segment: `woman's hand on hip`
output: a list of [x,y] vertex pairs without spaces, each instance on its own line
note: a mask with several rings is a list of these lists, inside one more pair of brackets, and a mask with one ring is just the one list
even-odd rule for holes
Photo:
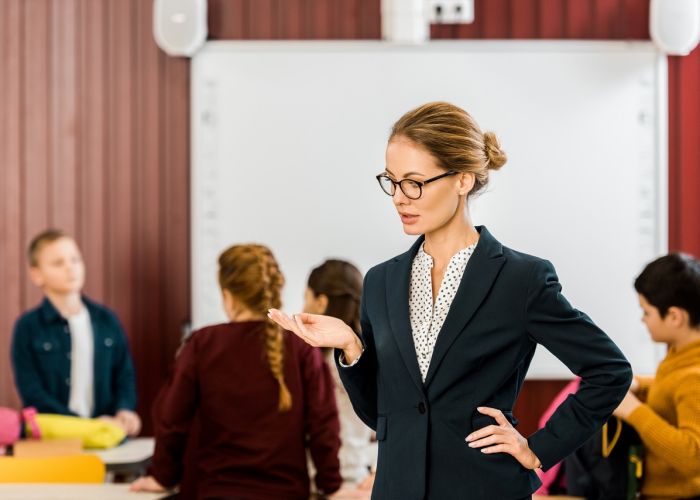
[[471,448],[481,448],[481,451],[486,454],[501,453],[506,453],[511,455],[524,467],[528,469],[535,469],[541,466],[539,459],[529,447],[527,440],[513,427],[500,410],[487,407],[480,407],[476,409],[481,413],[493,417],[496,421],[498,425],[491,425],[480,429],[467,436],[466,440]]
[[281,311],[276,309],[270,309],[268,316],[283,328],[292,332],[314,347],[336,348],[352,352],[359,346],[358,357],[362,350],[359,340],[351,328],[340,319],[328,316],[303,313],[294,315],[291,318]]

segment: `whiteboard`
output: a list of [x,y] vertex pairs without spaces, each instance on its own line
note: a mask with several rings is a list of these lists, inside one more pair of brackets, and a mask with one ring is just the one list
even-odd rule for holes
[[[216,279],[218,253],[233,243],[260,242],[272,248],[286,277],[284,309],[299,312],[309,270],[331,256],[352,261],[365,273],[370,267],[407,250],[414,239],[405,235],[390,198],[381,192],[373,176],[383,170],[386,141],[392,124],[405,112],[427,101],[446,100],[469,110],[483,129],[496,131],[510,159],[503,169],[493,175],[489,189],[470,204],[474,223],[483,224],[506,246],[549,259],[556,267],[567,299],[586,313],[617,342],[638,373],[653,373],[661,354],[642,325],[633,280],[647,262],[667,251],[666,138],[666,60],[646,42],[448,41],[409,46],[378,42],[226,42],[211,42],[195,56],[191,67],[192,119],[192,306],[194,327],[225,320]],[[538,347],[528,378],[569,378],[569,370],[542,347]]]

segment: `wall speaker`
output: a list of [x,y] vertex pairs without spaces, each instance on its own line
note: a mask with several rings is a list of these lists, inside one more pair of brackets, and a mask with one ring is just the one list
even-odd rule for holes
[[207,36],[207,0],[154,0],[153,24],[154,36],[156,43],[163,51],[172,56],[191,56],[205,43]]
[[670,55],[687,55],[697,46],[700,39],[700,0],[651,0],[650,11],[650,26],[651,38],[659,49]]

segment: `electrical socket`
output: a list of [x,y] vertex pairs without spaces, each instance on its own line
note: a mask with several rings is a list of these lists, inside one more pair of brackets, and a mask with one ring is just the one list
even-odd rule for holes
[[426,0],[426,7],[429,19],[431,24],[448,24],[471,23],[474,21],[474,0]]

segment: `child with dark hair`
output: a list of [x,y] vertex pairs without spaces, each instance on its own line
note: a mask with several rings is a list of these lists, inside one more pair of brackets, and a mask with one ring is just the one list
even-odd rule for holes
[[[344,260],[330,259],[313,269],[309,276],[305,296],[304,312],[314,314],[323,314],[340,319],[352,328],[356,333],[360,335],[360,300],[362,292],[363,277],[360,271],[351,263]],[[347,488],[361,485],[369,475],[371,469],[376,463],[377,448],[371,444],[372,430],[363,423],[355,413],[335,367],[332,349],[324,348],[324,353],[334,379],[334,390],[340,418],[342,444],[339,455],[342,477]],[[371,481],[367,489],[371,489]]]
[[644,498],[663,499],[700,498],[700,262],[692,257],[674,252],[650,263],[635,281],[635,286],[643,312],[643,319],[653,340],[668,344],[668,354],[658,367],[655,377],[635,377],[630,390],[614,414],[634,427],[641,438],[645,448],[645,468],[642,494]]

